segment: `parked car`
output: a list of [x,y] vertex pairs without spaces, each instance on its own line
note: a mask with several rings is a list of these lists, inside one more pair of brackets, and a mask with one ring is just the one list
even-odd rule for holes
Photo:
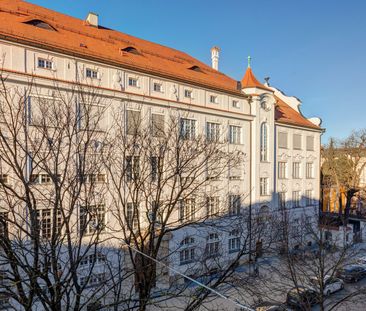
[[[344,281],[338,278],[327,275],[324,277],[324,281],[323,294],[328,296],[329,295],[344,288]],[[317,292],[320,292],[320,283],[318,277],[313,277],[315,278],[311,278],[311,281],[312,285]]]
[[365,277],[366,277],[366,268],[365,266],[353,264],[354,265],[349,265],[345,266],[337,271],[337,277],[341,278],[342,279],[346,282],[356,282],[360,280]]
[[356,260],[356,264],[361,265],[366,267],[366,256],[362,257],[361,257]]
[[280,304],[264,301],[265,302],[258,303],[258,304],[254,306],[255,311],[286,311],[288,310],[286,306],[282,304]]
[[296,310],[307,310],[312,306],[318,303],[318,296],[317,292],[313,289],[309,287],[305,287],[301,286],[300,287],[294,288],[290,290],[287,294],[287,297],[286,302],[288,306],[295,309]]

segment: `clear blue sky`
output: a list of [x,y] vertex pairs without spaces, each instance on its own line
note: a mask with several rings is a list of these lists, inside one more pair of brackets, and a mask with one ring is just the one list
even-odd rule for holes
[[52,0],[31,0],[29,1],[79,18],[85,18],[89,10],[98,13],[101,25],[184,51],[210,65],[210,48],[215,45],[221,46],[220,70],[237,80],[241,79],[245,71],[247,54],[252,56],[252,67],[258,79],[263,81],[263,77],[270,76],[272,85],[281,89],[289,95],[294,95],[302,99],[302,111],[306,117],[320,116],[327,131],[323,138],[323,143],[331,136],[341,138],[346,136],[354,129],[366,128],[366,101],[363,90],[364,83],[366,48],[365,32],[366,28],[366,1],[362,0],[251,0],[135,0],[131,1],[111,0]]

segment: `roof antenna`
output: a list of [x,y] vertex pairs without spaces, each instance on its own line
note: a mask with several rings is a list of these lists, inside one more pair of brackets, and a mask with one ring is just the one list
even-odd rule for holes
[[252,60],[251,56],[248,56],[247,58],[248,62],[248,66],[246,67],[251,68],[251,58]]

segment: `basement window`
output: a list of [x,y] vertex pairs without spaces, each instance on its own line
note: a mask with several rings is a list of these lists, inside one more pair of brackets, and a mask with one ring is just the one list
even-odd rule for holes
[[35,20],[31,20],[24,23],[30,25],[37,27],[38,28],[39,28],[52,31],[56,31],[56,29],[47,23],[43,21],[38,19],[33,19]]

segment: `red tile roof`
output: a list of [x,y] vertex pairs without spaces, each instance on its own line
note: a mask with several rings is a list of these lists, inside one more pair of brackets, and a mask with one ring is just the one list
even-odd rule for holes
[[[130,69],[157,75],[232,93],[238,96],[244,96],[241,91],[237,89],[237,81],[214,69],[200,61],[183,52],[141,39],[113,30],[101,26],[95,27],[88,25],[85,21],[72,17],[20,0],[0,0],[0,38],[23,42],[27,44],[84,58],[89,58],[97,61],[104,62]],[[318,128],[300,114],[280,100],[276,112],[276,120],[280,122],[309,127]],[[258,81],[249,67],[241,82],[243,87],[255,87],[270,90]],[[39,20],[49,25],[46,29],[29,25],[35,20]],[[127,48],[134,48],[138,53],[122,51]]]
[[286,124],[298,126],[302,126],[306,127],[320,130],[321,128],[308,120],[298,112],[292,108],[282,100],[276,96],[277,102],[275,110],[275,120],[278,122]]
[[258,81],[254,75],[251,68],[249,67],[248,67],[242,80],[241,79],[241,84],[243,88],[248,88],[252,87],[255,88],[255,87],[267,90],[271,90]]
[[[275,120],[281,123],[293,125],[302,126],[315,129],[320,129],[320,127],[314,124],[308,120],[298,112],[292,108],[282,100],[276,96],[277,104],[275,110]],[[272,91],[272,90],[268,88],[258,81],[255,76],[250,67],[248,67],[244,76],[241,82],[243,88],[259,88]]]
[[[96,59],[102,62],[106,62],[127,68],[176,79],[183,80],[189,83],[194,83],[211,88],[234,93],[240,96],[245,96],[237,88],[237,81],[203,63],[183,52],[112,30],[101,26],[97,27],[89,26],[85,21],[62,14],[42,7],[19,0],[1,0],[0,13],[0,35],[5,36],[9,39],[21,40],[31,45],[35,45],[69,54]],[[33,26],[25,23],[36,19],[43,21],[53,27],[56,31],[48,30]],[[132,47],[137,50],[138,54],[121,51],[128,47]],[[191,70],[192,66],[197,66],[200,70]]]

